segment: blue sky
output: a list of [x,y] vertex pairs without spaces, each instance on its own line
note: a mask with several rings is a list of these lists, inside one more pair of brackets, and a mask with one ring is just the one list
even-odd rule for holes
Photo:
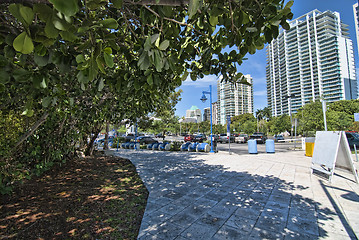
[[[294,0],[294,4],[292,8],[292,11],[294,15],[293,19],[297,18],[315,9],[322,11],[330,10],[339,12],[341,17],[342,22],[349,25],[350,37],[353,42],[356,66],[358,68],[358,59],[354,20],[353,10],[352,5],[358,1],[356,0]],[[217,76],[207,76],[203,78],[195,81],[188,79],[184,81],[180,89],[184,90],[181,96],[182,100],[176,105],[176,115],[181,117],[185,115],[186,110],[191,108],[192,104],[201,109],[202,113],[204,108],[209,107],[209,100],[205,103],[201,103],[200,99],[202,95],[202,91],[209,91],[209,85],[212,84],[212,94],[213,102],[217,100],[217,89],[216,91]],[[254,113],[257,109],[261,109],[267,106],[266,93],[266,78],[265,74],[266,60],[266,53],[265,49],[258,51],[253,55],[247,55],[248,60],[247,60],[239,67],[239,71],[245,74],[250,74],[253,78],[254,106]]]

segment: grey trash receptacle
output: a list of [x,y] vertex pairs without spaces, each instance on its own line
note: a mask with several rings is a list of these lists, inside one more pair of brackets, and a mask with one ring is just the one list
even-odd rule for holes
[[269,153],[275,153],[275,149],[274,140],[270,139],[267,139],[266,142],[266,152]]
[[248,152],[251,154],[257,154],[257,141],[253,139],[249,139],[251,140],[248,140]]

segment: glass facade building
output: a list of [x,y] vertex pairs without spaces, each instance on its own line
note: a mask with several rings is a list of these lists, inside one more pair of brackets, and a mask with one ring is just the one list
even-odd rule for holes
[[358,94],[353,47],[353,43],[349,37],[348,25],[341,22],[339,13],[328,11],[322,12],[314,10],[290,22],[290,30],[286,31],[281,30],[277,39],[273,40],[267,47],[267,63],[266,68],[267,90],[267,100],[273,116],[295,113],[300,108],[311,101],[324,100],[327,102],[332,102],[342,100],[356,99]]

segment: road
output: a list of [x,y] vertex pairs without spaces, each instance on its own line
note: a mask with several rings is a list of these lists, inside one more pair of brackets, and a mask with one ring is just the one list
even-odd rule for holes
[[[231,143],[230,146],[230,151],[236,154],[248,154],[248,143],[238,143],[240,144],[235,143]],[[294,143],[275,143],[275,152],[284,152],[293,151]],[[227,143],[222,143],[224,144],[219,143],[217,146],[218,151],[229,151],[229,144]],[[257,144],[257,149],[258,153],[266,153],[266,148],[265,144]],[[298,142],[296,145],[298,148],[300,145]]]
[[[248,154],[248,143],[232,143],[230,144],[231,152],[232,152],[236,154]],[[275,143],[275,152],[284,152],[293,151],[294,143],[282,142],[280,143]],[[219,152],[220,151],[228,151],[229,149],[229,144],[227,143],[218,143],[217,147]],[[165,140],[174,141],[183,141],[183,137],[175,136],[166,136]],[[257,149],[258,153],[265,153],[266,149],[265,144],[257,144]],[[302,143],[298,142],[297,141],[296,146],[296,147],[300,147]]]

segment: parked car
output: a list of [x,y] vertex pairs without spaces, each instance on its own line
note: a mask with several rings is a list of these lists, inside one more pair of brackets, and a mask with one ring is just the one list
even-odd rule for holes
[[231,144],[232,143],[235,141],[235,137],[232,135],[231,134],[229,138],[226,133],[222,133],[224,134],[220,134],[219,137],[218,142],[223,143],[228,143],[230,139]]
[[138,136],[140,137],[136,137],[135,142],[142,144],[140,145],[144,144],[157,143],[158,141],[149,136]]
[[186,142],[192,142],[194,138],[194,136],[190,134],[186,134],[188,135],[185,135],[184,140]]
[[135,139],[135,135],[133,134],[127,134],[125,137],[125,142],[130,142]]
[[263,143],[264,145],[265,141],[266,143],[267,137],[264,133],[260,132],[257,132],[253,133],[250,137],[250,139],[253,139],[257,141],[257,143]]
[[249,138],[248,134],[240,134],[236,137],[235,138],[235,142],[238,143],[245,143],[247,142]]
[[357,148],[359,145],[359,134],[355,132],[345,132],[348,142],[350,148],[353,149],[355,144]]
[[279,140],[284,140],[284,139],[283,135],[279,135],[281,134],[277,135],[274,135],[274,140],[275,142],[279,142]]
[[165,136],[161,133],[159,133],[154,136],[157,138],[163,138],[164,140]]
[[207,140],[207,138],[205,134],[199,134],[195,136],[194,137],[193,141],[195,142],[199,142],[202,143],[202,142]]

